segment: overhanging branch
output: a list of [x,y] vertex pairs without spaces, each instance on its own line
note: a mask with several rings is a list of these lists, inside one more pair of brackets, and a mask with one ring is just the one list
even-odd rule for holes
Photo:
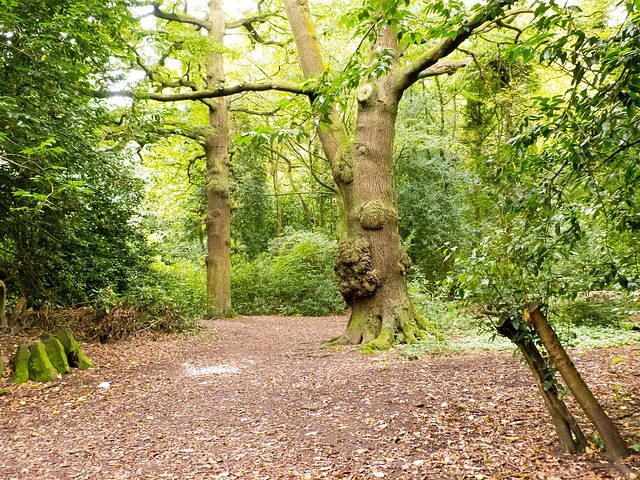
[[195,25],[202,28],[208,29],[212,28],[211,22],[186,14],[181,14],[169,12],[166,12],[160,9],[160,3],[153,3],[153,14],[155,17],[170,21]]
[[477,13],[462,26],[459,29],[456,36],[443,38],[434,48],[406,66],[398,70],[396,74],[397,80],[396,84],[399,91],[401,92],[405,90],[419,79],[422,73],[437,63],[440,59],[444,58],[451,53],[474,33],[474,31],[484,25],[486,22],[494,20],[502,11],[501,9],[511,4],[515,0],[498,0],[497,4],[501,8],[496,8],[495,3],[491,2],[491,8],[487,5]]
[[221,86],[211,89],[170,94],[143,92],[109,91],[101,91],[89,92],[95,98],[132,97],[153,100],[163,102],[169,102],[191,100],[199,100],[224,97],[246,92],[277,91],[309,96],[313,96],[316,93],[312,87],[293,82],[273,80],[264,82],[245,82],[227,86]]

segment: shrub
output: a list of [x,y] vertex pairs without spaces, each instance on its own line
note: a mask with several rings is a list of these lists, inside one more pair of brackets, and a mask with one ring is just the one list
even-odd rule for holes
[[260,255],[253,262],[240,257],[234,257],[231,282],[232,294],[235,310],[241,314],[259,315],[264,314],[303,315],[325,316],[331,313],[344,311],[346,305],[336,287],[333,266],[333,256],[337,243],[320,233],[307,231],[293,232],[289,231],[271,242],[268,251]]

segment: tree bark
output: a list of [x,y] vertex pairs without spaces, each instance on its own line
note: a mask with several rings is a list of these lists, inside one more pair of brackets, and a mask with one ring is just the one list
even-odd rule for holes
[[508,338],[518,347],[526,361],[538,385],[540,393],[554,424],[561,447],[566,452],[572,454],[585,451],[587,444],[586,439],[576,420],[560,397],[559,392],[553,381],[554,377],[549,370],[549,366],[533,342],[527,337],[522,335],[522,331],[516,328],[509,320],[496,326],[499,333]]
[[[393,147],[396,117],[402,94],[391,75],[387,75],[362,86],[358,92],[358,108],[355,137],[350,139],[343,124],[335,110],[328,113],[328,125],[318,129],[318,134],[332,169],[333,176],[340,193],[345,215],[346,230],[336,251],[335,266],[338,287],[351,309],[351,315],[345,332],[336,342],[346,344],[366,344],[365,351],[388,348],[395,342],[414,343],[426,326],[424,320],[417,315],[408,294],[406,275],[411,260],[403,250],[398,228],[398,217],[393,184]],[[324,67],[307,0],[283,0],[305,77],[322,75]],[[379,33],[379,40],[374,47],[386,50],[397,59],[398,55],[395,33],[388,27]]]
[[[207,210],[205,221],[207,240],[207,255],[206,259],[208,315],[215,318],[232,317],[234,314],[231,303],[230,279],[231,263],[230,239],[231,207],[229,180],[228,131],[228,110],[226,97],[207,102],[209,109],[209,121],[212,131],[206,135],[204,146],[206,158]],[[222,0],[209,0],[209,22],[208,35],[218,44],[222,46],[224,39],[225,23]],[[219,52],[211,51],[206,66],[206,78],[207,88],[212,89],[225,83],[223,54]]]
[[625,473],[625,468],[621,462],[621,458],[626,457],[630,453],[616,426],[605,412],[579,373],[560,342],[557,336],[549,324],[545,316],[540,310],[537,303],[529,303],[527,309],[531,323],[538,335],[554,364],[564,380],[567,386],[582,409],[598,431],[603,441],[609,458]]
[[6,313],[6,287],[4,282],[0,279],[0,333],[4,333],[8,326],[7,318]]

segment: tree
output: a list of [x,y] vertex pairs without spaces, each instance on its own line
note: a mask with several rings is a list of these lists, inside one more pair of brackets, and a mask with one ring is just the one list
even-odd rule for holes
[[[359,18],[366,18],[365,37],[370,43],[370,51],[364,61],[372,66],[372,72],[357,69],[358,65],[350,65],[356,72],[369,74],[366,79],[354,78],[352,86],[357,88],[357,114],[355,135],[351,137],[337,112],[337,105],[316,98],[315,104],[325,108],[326,123],[318,132],[343,201],[346,219],[346,232],[337,249],[335,260],[336,275],[339,289],[352,310],[346,332],[336,341],[351,344],[367,343],[369,349],[386,349],[396,341],[412,343],[426,325],[414,308],[407,292],[406,275],[411,260],[403,250],[398,230],[398,217],[393,178],[393,156],[394,132],[399,103],[405,90],[422,77],[452,71],[462,65],[447,64],[439,68],[436,63],[451,53],[480,26],[503,13],[502,7],[508,3],[493,2],[480,9],[447,37],[411,61],[402,62],[404,45],[397,39],[407,41],[403,34],[410,36],[413,32],[402,32],[401,25],[409,12],[399,9],[397,2],[374,1],[365,3]],[[321,77],[325,74],[325,67],[307,1],[283,0],[296,44],[303,72],[306,78]]]
[[10,301],[21,295],[37,305],[45,301],[60,304],[86,300],[111,285],[118,292],[126,291],[147,268],[146,242],[131,221],[140,198],[138,182],[133,174],[132,152],[122,142],[109,140],[107,126],[116,122],[111,110],[98,104],[85,91],[96,88],[108,88],[122,77],[113,71],[121,69],[130,53],[124,40],[133,23],[127,1],[102,2],[91,0],[75,0],[61,3],[30,0],[24,2],[0,1],[0,62],[4,65],[0,72],[0,192],[0,278],[6,281]]
[[[501,319],[498,329],[522,348],[523,337],[542,346],[547,351],[546,370],[557,369],[581,408],[597,429],[609,456],[623,474],[633,474],[621,461],[630,451],[615,426],[579,374],[547,320],[554,301],[571,301],[577,294],[576,285],[586,283],[588,288],[634,287],[638,284],[633,252],[637,251],[635,215],[638,207],[637,196],[630,191],[638,186],[637,154],[638,136],[638,71],[633,60],[638,57],[638,14],[636,5],[625,4],[628,16],[610,32],[606,26],[609,20],[602,12],[583,15],[579,7],[563,9],[552,3],[540,6],[535,12],[532,33],[510,51],[511,58],[525,51],[530,62],[537,56],[541,64],[551,66],[561,79],[555,90],[546,85],[547,91],[533,99],[516,135],[492,157],[493,175],[500,179],[499,196],[504,211],[501,225],[483,238],[471,258],[464,261],[471,268],[460,272],[457,281],[460,294],[486,305],[487,314]],[[577,282],[572,279],[575,263],[586,243],[585,236],[591,236],[592,244],[604,239],[594,272],[608,272],[604,275],[593,275],[589,282]],[[579,433],[570,426],[574,421],[547,403],[562,442],[569,450],[580,446]],[[506,323],[514,328],[512,332],[499,328]],[[591,28],[594,15],[599,21],[597,29]],[[527,351],[524,356],[532,359],[535,353]],[[623,254],[613,246],[626,247]]]
[[[208,315],[217,318],[233,316],[230,287],[231,249],[230,231],[231,217],[231,205],[229,184],[228,125],[228,110],[226,98],[222,97],[215,99],[200,99],[206,105],[209,129],[178,128],[169,133],[176,133],[184,135],[198,142],[204,150],[205,159],[207,205],[205,218],[207,253],[206,259]],[[169,12],[161,9],[159,4],[154,4],[153,13],[157,18],[195,28],[182,39],[173,38],[168,50],[161,57],[159,65],[152,67],[147,67],[139,56],[138,62],[143,68],[150,83],[160,90],[167,88],[188,88],[196,93],[199,88],[197,81],[191,79],[189,70],[177,79],[170,78],[163,66],[170,55],[183,49],[184,42],[199,36],[199,30],[206,32],[205,50],[203,61],[204,65],[197,65],[196,69],[202,68],[204,75],[204,89],[210,89],[225,82],[223,47],[226,24],[221,0],[209,0],[208,5],[208,16],[203,20],[184,13]]]
[[[224,65],[224,37],[227,31],[241,28],[245,29],[252,42],[271,43],[260,36],[255,25],[265,22],[270,14],[264,13],[230,22],[225,21],[221,0],[209,0],[208,5],[208,15],[203,19],[188,14],[177,11],[178,3],[164,11],[159,3],[154,4],[153,16],[167,21],[171,42],[161,55],[158,64],[152,67],[146,66],[139,55],[138,63],[143,68],[150,83],[155,89],[155,93],[140,93],[139,97],[164,102],[187,100],[197,100],[206,106],[208,118],[208,128],[193,128],[188,125],[179,125],[164,131],[168,134],[185,135],[199,143],[205,152],[207,207],[205,220],[207,243],[206,267],[207,271],[208,314],[213,317],[233,317],[230,286],[231,250],[231,216],[232,208],[229,178],[230,162],[228,149],[229,143],[228,96],[246,90],[244,86],[231,93],[210,94],[226,84]],[[165,64],[170,55],[177,55],[184,66],[184,70],[173,76]],[[192,28],[178,33],[169,24],[180,24]],[[164,89],[190,90],[184,93],[169,94],[161,93]],[[199,74],[204,74],[204,85],[199,80]]]
[[[208,89],[184,91],[172,94],[144,93],[145,98],[162,101],[199,100],[224,97],[244,92],[278,91],[309,96],[320,119],[318,133],[340,194],[345,213],[346,231],[336,253],[336,272],[339,288],[352,311],[346,332],[336,341],[340,343],[367,344],[369,349],[387,348],[396,341],[413,343],[427,323],[415,312],[407,291],[406,276],[410,261],[401,244],[394,190],[392,161],[395,122],[399,103],[405,90],[422,78],[454,72],[467,64],[469,60],[438,62],[453,52],[479,28],[501,17],[514,15],[503,11],[510,1],[491,1],[468,12],[461,5],[451,21],[451,10],[439,2],[421,14],[435,13],[450,22],[443,27],[429,31],[440,39],[428,41],[404,21],[414,18],[410,11],[401,9],[395,2],[374,0],[365,4],[359,12],[351,12],[349,18],[360,18],[356,31],[363,37],[361,43],[369,45],[369,53],[365,55],[358,49],[344,67],[345,75],[332,76],[325,68],[308,3],[286,0],[284,4],[306,82],[299,82],[277,79],[229,84],[221,82],[209,84]],[[350,135],[338,112],[338,107],[347,104],[353,90],[357,90],[357,114],[354,136]],[[419,51],[411,57],[405,51],[413,45]],[[206,28],[208,24],[194,21],[196,25]]]

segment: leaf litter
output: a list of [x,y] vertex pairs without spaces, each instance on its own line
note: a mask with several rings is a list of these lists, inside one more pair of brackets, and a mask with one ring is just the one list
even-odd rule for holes
[[[83,346],[96,368],[74,372],[57,383],[12,385],[5,374],[0,384],[8,393],[0,398],[0,479],[304,479],[321,478],[366,479],[618,479],[595,439],[588,454],[573,456],[560,454],[553,427],[528,369],[508,352],[477,351],[467,354],[427,356],[411,361],[393,351],[363,357],[354,347],[322,348],[321,342],[342,332],[347,318],[244,317],[205,323],[217,335],[142,337],[110,344],[87,344]],[[572,353],[577,366],[631,445],[640,440],[640,346],[634,345]],[[4,337],[0,345],[10,345],[14,339]],[[640,462],[632,457],[630,463],[638,469]],[[568,399],[573,412],[579,413],[574,403]]]

